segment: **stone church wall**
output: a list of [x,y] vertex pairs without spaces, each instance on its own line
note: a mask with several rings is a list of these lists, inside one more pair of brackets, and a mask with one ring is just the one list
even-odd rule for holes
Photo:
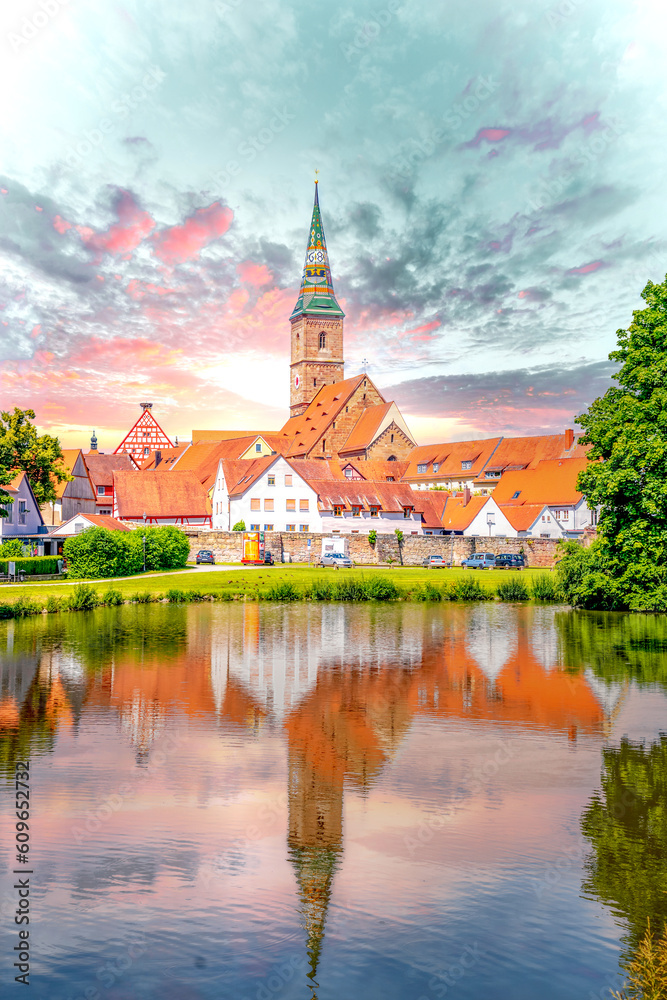
[[[476,552],[501,552],[522,553],[529,568],[552,568],[557,557],[557,541],[553,539],[503,538],[453,536],[405,535],[402,547],[402,563],[407,566],[419,566],[426,557],[432,554],[442,555],[448,562],[453,554],[454,566],[460,565],[461,561]],[[316,564],[321,554],[322,540],[333,536],[312,533],[288,532],[265,532],[266,547],[278,562],[286,554],[291,562]],[[242,533],[210,530],[197,532],[191,529],[183,529],[190,540],[190,559],[193,561],[198,549],[212,549],[217,562],[240,562],[242,557]],[[339,536],[347,540],[349,557],[358,565],[383,565],[390,557],[395,564],[401,561],[396,537],[392,534],[378,534],[375,546],[371,546],[365,534],[346,535]]]

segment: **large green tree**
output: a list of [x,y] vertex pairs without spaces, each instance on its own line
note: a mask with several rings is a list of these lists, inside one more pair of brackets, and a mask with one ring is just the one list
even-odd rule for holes
[[8,485],[18,471],[26,472],[38,504],[53,502],[56,498],[56,484],[73,479],[62,466],[63,453],[58,439],[47,434],[39,435],[33,423],[36,414],[32,409],[22,410],[15,406],[14,412],[0,411],[0,507],[5,509],[11,497],[2,487]]
[[[591,507],[600,507],[598,530],[600,539],[576,572],[581,571],[576,603],[600,607],[628,607],[638,610],[667,610],[667,277],[663,283],[648,283],[642,293],[647,308],[634,311],[630,327],[617,331],[618,347],[608,358],[620,365],[613,386],[576,420],[584,429],[583,442],[591,445],[590,464],[580,475],[578,485]],[[586,562],[590,563],[591,576],[587,578]],[[580,596],[590,590],[590,600]]]

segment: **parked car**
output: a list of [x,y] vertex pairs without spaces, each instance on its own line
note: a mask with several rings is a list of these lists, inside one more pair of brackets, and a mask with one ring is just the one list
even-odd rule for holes
[[480,569],[490,569],[495,568],[496,562],[496,556],[492,553],[475,553],[470,557],[463,560],[461,564],[463,568]]
[[196,565],[205,564],[215,564],[214,553],[210,550],[201,550],[197,552],[196,559]]
[[496,556],[495,568],[504,569],[515,569],[522,570],[525,566],[524,556],[520,554],[506,553],[501,553]]
[[349,557],[341,553],[337,553],[326,553],[321,556],[319,565],[323,567],[326,566],[332,566],[335,568],[351,568],[353,564]]
[[445,568],[448,564],[442,555],[431,555],[424,559],[421,565],[425,568]]
[[265,549],[264,556],[264,564],[274,566],[274,558],[271,552]]

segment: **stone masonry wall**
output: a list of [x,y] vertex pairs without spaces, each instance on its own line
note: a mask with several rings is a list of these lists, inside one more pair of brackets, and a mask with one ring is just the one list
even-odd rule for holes
[[[449,561],[453,552],[454,566],[460,565],[461,560],[478,551],[498,553],[502,552],[523,553],[527,567],[551,568],[557,556],[557,541],[552,539],[502,538],[451,536],[405,535],[402,547],[402,563],[407,566],[419,566],[428,555],[439,554]],[[316,564],[321,554],[323,537],[333,536],[312,533],[282,532],[265,532],[266,548],[273,553],[276,563],[289,554],[290,562]],[[183,529],[190,540],[190,557],[193,561],[198,549],[211,549],[217,562],[240,562],[242,557],[242,532],[198,531],[191,529]],[[386,564],[389,557],[397,565],[401,561],[396,537],[392,534],[378,534],[375,546],[370,545],[367,534],[344,535],[347,541],[350,558],[359,565],[371,565]],[[307,543],[311,539],[310,550]]]

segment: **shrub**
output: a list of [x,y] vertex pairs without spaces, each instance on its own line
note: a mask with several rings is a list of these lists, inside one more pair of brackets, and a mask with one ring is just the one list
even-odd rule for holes
[[20,539],[10,539],[0,543],[0,561],[6,558],[23,557],[23,544]]
[[399,592],[393,581],[383,577],[377,577],[373,576],[361,582],[366,595],[367,600],[393,600],[399,597]]
[[189,542],[185,534],[178,527],[171,525],[157,527],[137,528],[130,537],[130,545],[134,552],[134,561],[142,570],[144,557],[144,535],[146,540],[145,546],[146,570],[151,571],[185,567],[189,553]]
[[101,604],[108,606],[118,606],[123,605],[124,601],[123,594],[118,590],[110,589],[101,597]]
[[531,582],[530,591],[532,598],[537,601],[554,602],[560,600],[560,595],[557,582],[557,578],[553,575],[545,573],[535,577]]
[[68,576],[73,579],[92,579],[128,575],[138,572],[142,565],[142,553],[134,538],[137,533],[113,531],[100,527],[93,527],[67,539],[64,545],[64,554],[68,561]]
[[135,592],[130,599],[133,603],[144,604],[151,603],[160,598],[156,595],[154,595],[149,591]]
[[323,579],[314,581],[307,593],[307,595],[311,600],[320,601],[327,601],[332,599],[332,583],[328,580]]
[[361,601],[367,599],[366,592],[364,588],[363,581],[347,577],[349,578],[332,580],[332,600],[343,601]]
[[634,955],[625,967],[628,979],[624,989],[620,992],[612,990],[610,995],[617,1000],[656,1000],[667,996],[667,925],[659,938],[654,937],[649,917],[645,934]]
[[467,576],[455,581],[451,588],[450,595],[452,600],[463,601],[481,601],[491,599],[491,594],[482,587],[476,578]]
[[[609,559],[603,551],[598,540],[586,549],[573,540],[559,543],[563,556],[557,565],[558,586],[566,602],[574,607],[597,610],[621,610],[627,607],[621,581],[614,577]],[[643,581],[645,593],[649,594],[655,581],[647,579]]]
[[377,532],[374,528],[368,532],[368,540],[370,545],[373,546],[376,544],[377,538]]
[[58,573],[58,557],[45,556],[43,557],[16,557],[13,555],[8,559],[0,558],[0,572],[6,574],[8,571],[8,564],[10,560],[15,562],[17,574],[21,570],[27,575],[46,575]]
[[412,594],[413,600],[423,602],[441,601],[443,598],[443,593],[436,585],[431,582],[427,582],[419,587]]
[[45,605],[47,613],[56,613],[63,609],[66,605],[66,601],[64,601],[60,598],[54,595],[49,595]]
[[233,525],[232,531],[238,531],[242,532],[246,531],[246,526],[244,521],[240,520]]
[[176,588],[172,588],[167,591],[166,596],[167,600],[171,603],[181,603],[187,600],[186,594],[181,590]]
[[301,598],[301,593],[291,581],[282,581],[271,586],[267,592],[267,599],[275,601],[295,601]]
[[510,602],[525,601],[529,599],[529,592],[527,587],[522,578],[515,577],[501,581],[496,588],[496,594],[501,601]]
[[27,596],[22,596],[12,605],[13,617],[19,618],[30,615],[39,614],[45,609],[41,602],[34,600]]
[[87,584],[79,584],[73,588],[72,592],[66,599],[66,606],[71,610],[88,610],[93,609],[99,605],[100,601],[97,593],[93,587]]

